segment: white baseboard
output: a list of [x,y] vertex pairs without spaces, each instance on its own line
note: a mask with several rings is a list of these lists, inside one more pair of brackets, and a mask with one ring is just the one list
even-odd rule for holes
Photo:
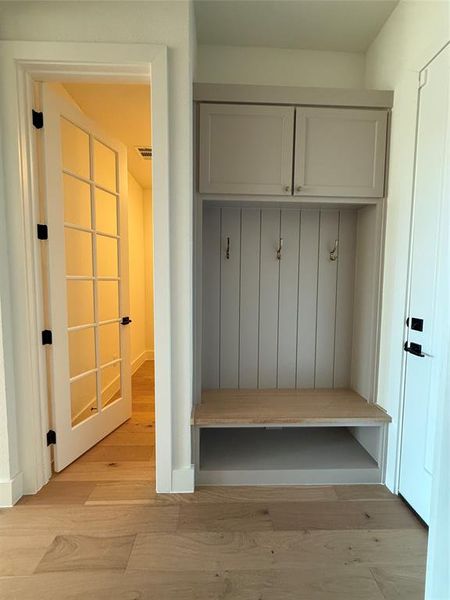
[[152,350],[146,350],[140,355],[135,359],[132,361],[131,366],[131,370],[132,376],[146,361],[150,360],[154,360],[154,351]]
[[194,465],[189,465],[191,466],[178,469],[174,469],[172,472],[172,493],[193,493],[195,486],[194,472],[195,474]]
[[22,497],[23,493],[23,476],[20,471],[13,479],[6,481],[0,481],[0,507],[11,507]]

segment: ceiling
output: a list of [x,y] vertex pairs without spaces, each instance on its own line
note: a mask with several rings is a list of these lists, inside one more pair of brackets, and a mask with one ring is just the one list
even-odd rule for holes
[[268,47],[334,51],[365,52],[398,3],[398,0],[195,0],[198,44]]
[[128,163],[128,170],[144,189],[152,187],[151,170],[151,161],[142,159],[135,150],[135,146],[151,146],[150,95],[150,89],[148,85],[122,84],[67,83],[63,86],[83,112],[94,121],[112,137],[120,141],[127,147]]

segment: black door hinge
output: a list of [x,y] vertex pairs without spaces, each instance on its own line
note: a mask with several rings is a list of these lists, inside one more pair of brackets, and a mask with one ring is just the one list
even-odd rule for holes
[[49,430],[47,433],[46,440],[47,438],[47,446],[56,444],[56,432],[53,430]]
[[409,318],[409,316],[406,321],[406,325],[412,330],[416,331],[423,332],[423,326],[424,322],[423,319],[422,319],[414,317]]
[[43,330],[42,333],[42,345],[51,345],[52,343],[52,331],[50,330]]
[[33,126],[37,129],[42,129],[44,125],[44,120],[43,113],[38,111],[35,111],[33,108],[32,113],[32,122]]
[[45,224],[37,224],[37,238],[40,240],[48,240],[48,226]]

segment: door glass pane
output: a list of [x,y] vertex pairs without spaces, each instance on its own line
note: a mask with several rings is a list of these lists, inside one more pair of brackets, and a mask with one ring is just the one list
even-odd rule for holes
[[119,362],[112,365],[101,369],[101,385],[102,395],[101,404],[103,409],[110,404],[121,397],[121,363]]
[[97,377],[95,372],[71,383],[70,387],[71,391],[71,406],[72,426],[78,425],[89,417],[97,412],[97,387],[96,389]]
[[74,377],[85,372],[95,368],[95,342],[94,329],[93,327],[68,332],[69,342],[69,357],[70,377]]
[[112,323],[99,326],[99,343],[100,365],[103,365],[120,358],[119,328],[120,327],[119,323]]
[[68,319],[68,326],[71,327],[93,323],[94,319],[93,286],[93,281],[71,280],[67,280],[67,297]]
[[63,169],[67,170],[84,178],[89,179],[90,175],[89,137],[87,133],[69,121],[61,117],[61,141]]
[[112,150],[97,140],[94,140],[94,166],[95,182],[105,188],[116,191],[116,153]]
[[118,277],[118,243],[116,239],[103,236],[97,234],[97,275],[100,277]]
[[64,218],[65,222],[84,227],[91,228],[91,213],[90,190],[90,185],[75,178],[67,174],[63,174],[64,196]]
[[97,281],[98,299],[98,321],[104,321],[119,318],[119,290],[117,281]]
[[65,243],[66,265],[66,275],[88,276],[92,276],[92,234],[65,227]]
[[96,215],[96,230],[102,232],[117,235],[117,197],[112,194],[96,188],[95,193],[96,209],[95,207]]

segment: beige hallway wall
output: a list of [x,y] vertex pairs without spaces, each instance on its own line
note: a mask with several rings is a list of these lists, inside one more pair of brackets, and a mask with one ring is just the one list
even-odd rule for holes
[[152,251],[151,190],[143,190],[132,175],[128,172],[128,223],[129,257],[130,316],[132,320],[131,331],[131,358],[132,370],[136,369],[142,360],[153,358],[154,351],[153,338],[153,281],[152,274],[153,266]]
[[146,330],[146,345],[150,358],[154,359],[154,332],[153,283],[153,204],[152,189],[143,189],[144,215],[144,226],[145,230],[144,241],[145,262],[146,310],[147,319]]

